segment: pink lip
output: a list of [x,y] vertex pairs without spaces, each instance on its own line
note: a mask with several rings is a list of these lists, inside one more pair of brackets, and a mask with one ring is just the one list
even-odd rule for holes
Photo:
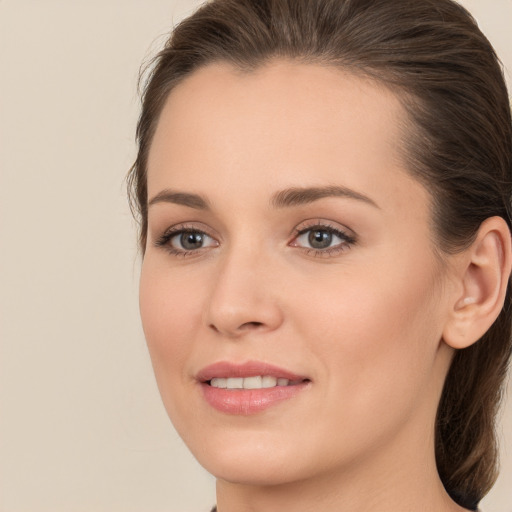
[[215,377],[229,378],[230,377],[247,377],[261,375],[271,376],[277,378],[284,378],[293,381],[301,381],[306,379],[306,377],[298,375],[289,371],[270,364],[255,361],[251,361],[241,364],[237,364],[225,361],[221,361],[208,366],[198,372],[196,379],[201,382],[205,382],[210,380]]
[[[237,415],[249,415],[257,413],[286,400],[293,398],[304,389],[310,386],[310,380],[305,377],[270,364],[252,361],[241,364],[236,364],[228,362],[219,362],[208,366],[199,371],[196,377],[200,384],[203,395],[207,403],[220,412]],[[270,388],[241,390],[229,390],[210,386],[209,381],[215,377],[227,378],[232,377],[248,377],[257,375],[288,379],[297,383],[289,386],[278,386]]]

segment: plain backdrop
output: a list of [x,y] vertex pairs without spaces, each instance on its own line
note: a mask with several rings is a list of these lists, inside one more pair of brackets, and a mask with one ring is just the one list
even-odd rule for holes
[[[214,502],[214,480],[192,458],[173,430],[159,398],[139,321],[137,299],[139,261],[136,249],[136,232],[126,201],[124,177],[135,155],[134,134],[139,106],[136,85],[139,64],[159,48],[173,24],[194,10],[200,2],[191,0],[0,0],[0,307],[0,512],[206,512]],[[475,15],[510,71],[512,68],[512,0],[468,0],[463,2]],[[512,400],[508,399],[502,424],[503,471],[497,484],[483,504],[484,512],[512,512]]]

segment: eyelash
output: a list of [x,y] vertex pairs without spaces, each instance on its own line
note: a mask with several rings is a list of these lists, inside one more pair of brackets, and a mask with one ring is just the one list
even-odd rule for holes
[[294,247],[298,247],[305,251],[307,255],[317,257],[332,257],[344,252],[356,243],[356,238],[344,231],[331,225],[323,223],[317,221],[317,222],[311,225],[295,230],[295,235],[293,240],[296,241],[301,236],[312,231],[319,231],[328,233],[328,234],[337,236],[342,241],[333,247],[329,247],[324,249],[316,249],[312,247],[303,247],[291,244]]
[[173,256],[184,257],[195,255],[207,248],[203,247],[194,250],[178,249],[174,248],[170,243],[173,238],[177,236],[189,233],[192,234],[199,234],[206,235],[208,238],[215,239],[204,231],[196,227],[184,225],[183,224],[172,227],[167,230],[155,241],[154,245],[157,247],[165,248],[167,252]]
[[[356,238],[336,227],[326,224],[321,223],[317,221],[315,224],[295,230],[293,241],[289,245],[302,249],[307,255],[317,257],[331,257],[341,253],[347,250],[356,243]],[[182,225],[177,225],[164,232],[154,243],[155,247],[165,248],[171,256],[184,257],[197,255],[208,247],[202,247],[194,250],[178,249],[172,246],[170,242],[174,237],[188,233],[205,235],[214,240],[214,238],[204,231],[192,226]],[[315,230],[328,233],[337,237],[343,241],[334,246],[323,249],[316,249],[312,247],[304,247],[294,244],[300,236]]]

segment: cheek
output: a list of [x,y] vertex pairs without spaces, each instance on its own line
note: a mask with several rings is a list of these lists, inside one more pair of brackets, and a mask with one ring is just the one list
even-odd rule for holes
[[153,262],[150,255],[143,263],[140,282],[140,311],[145,336],[159,387],[164,379],[170,379],[182,377],[187,359],[193,348],[194,333],[200,324],[201,316],[201,300],[198,296],[196,287],[190,285],[191,281],[178,277],[173,273],[160,268],[158,264]]
[[304,285],[308,292],[308,301],[297,305],[301,312],[295,315],[300,321],[300,330],[310,341],[309,348],[321,363],[322,371],[329,375],[330,392],[341,392],[354,407],[354,413],[379,409],[398,399],[410,402],[423,393],[422,389],[428,382],[435,363],[438,344],[442,330],[433,281],[427,276],[419,276],[415,265],[393,265],[386,269],[385,261],[379,260],[379,270],[373,271],[368,265],[363,272],[346,272],[338,279],[320,280]]

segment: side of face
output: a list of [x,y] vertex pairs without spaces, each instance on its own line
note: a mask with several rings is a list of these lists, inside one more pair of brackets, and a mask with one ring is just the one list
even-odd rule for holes
[[[423,441],[432,437],[435,412],[452,352],[441,340],[448,313],[451,281],[436,259],[431,230],[428,192],[405,172],[398,147],[404,113],[397,98],[390,91],[337,69],[277,60],[251,74],[242,74],[225,64],[213,64],[194,73],[172,91],[162,113],[150,151],[148,167],[148,195],[151,202],[148,217],[148,240],[141,273],[140,302],[142,321],[159,389],[172,422],[195,456],[211,473],[225,480],[258,483],[290,482],[330,471],[345,471],[359,461],[409,458],[412,446],[432,447]],[[202,371],[217,363],[239,365],[249,362],[280,367],[307,380],[304,388],[294,396],[248,415],[218,410],[205,399]]]

